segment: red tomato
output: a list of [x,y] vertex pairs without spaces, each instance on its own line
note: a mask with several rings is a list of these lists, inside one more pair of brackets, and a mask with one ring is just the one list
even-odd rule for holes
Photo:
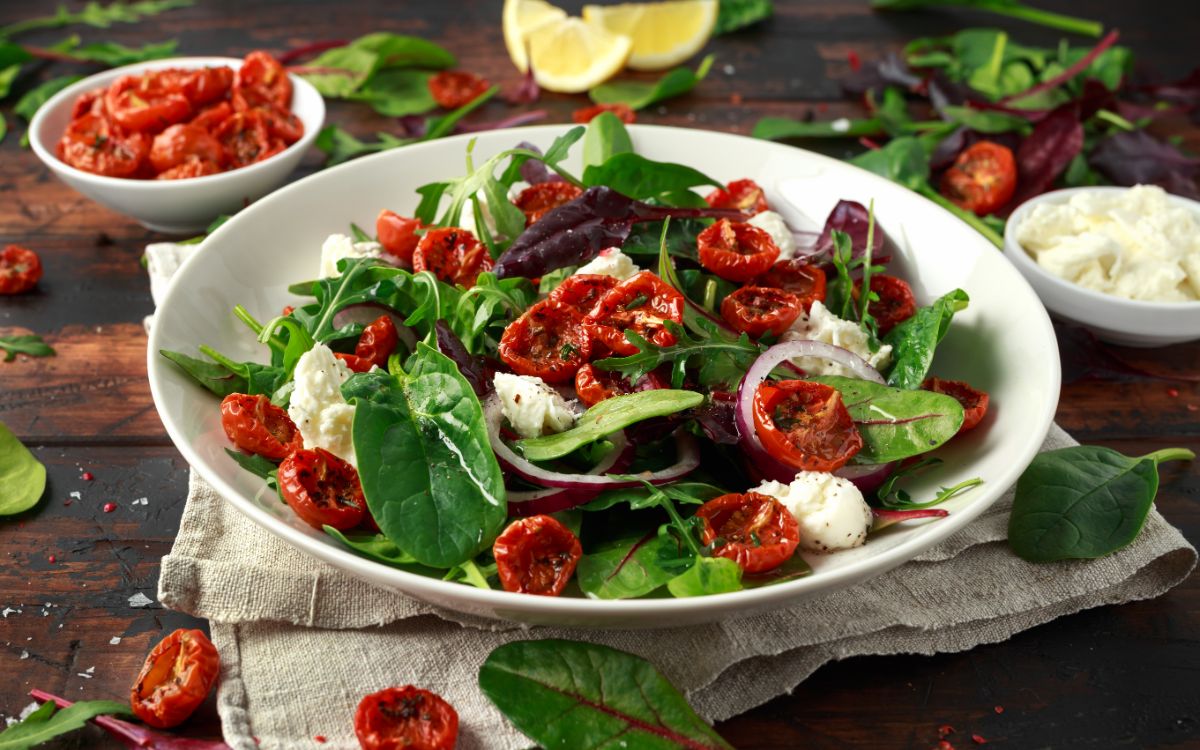
[[572,575],[582,554],[581,544],[575,534],[551,516],[538,515],[514,520],[494,542],[493,551],[501,584],[506,591],[538,595],[559,596]]
[[376,226],[377,237],[384,250],[411,265],[414,252],[421,238],[415,231],[427,227],[420,219],[403,217],[389,210],[383,209],[377,217]]
[[666,328],[664,321],[683,322],[684,296],[650,271],[642,271],[607,291],[584,320],[584,326],[592,339],[619,355],[636,354],[637,348],[625,338],[625,331],[632,331],[656,346],[667,346],[675,342],[675,337]]
[[149,140],[142,133],[121,134],[102,117],[94,114],[86,114],[71,122],[58,145],[58,157],[72,167],[96,174],[113,177],[134,177],[145,163],[149,148]]
[[726,188],[713,191],[704,199],[711,207],[721,209],[734,209],[742,211],[750,215],[758,214],[769,209],[763,189],[754,181],[750,179],[741,179],[729,183]]
[[229,103],[224,100],[199,112],[190,122],[191,125],[203,128],[211,133],[213,133],[219,125],[229,118],[233,114],[233,110]]
[[259,110],[251,110],[244,112],[236,112],[217,126],[213,134],[225,149],[228,162],[232,168],[242,167],[264,159],[278,152],[269,135],[266,119]]
[[276,461],[303,447],[302,437],[290,417],[284,409],[271,403],[265,395],[234,394],[225,397],[220,405],[222,426],[227,436],[240,450]]
[[224,160],[224,150],[219,142],[203,128],[192,124],[176,124],[167,128],[154,137],[149,154],[150,164],[156,172],[162,172],[177,166],[192,158],[217,164]]
[[439,106],[448,109],[456,109],[470,103],[488,90],[489,84],[485,79],[472,73],[464,71],[440,71],[429,79],[428,84],[429,89],[434,99]]
[[577,370],[589,359],[591,352],[590,341],[577,313],[547,298],[535,304],[505,328],[498,346],[499,357],[515,372],[522,375],[541,377],[546,383],[558,383],[570,381]]
[[703,504],[696,512],[696,516],[705,520],[701,540],[706,544],[716,543],[713,555],[733,560],[747,573],[761,573],[777,567],[791,558],[799,542],[799,526],[793,514],[773,497],[753,492],[725,494]]
[[753,408],[756,434],[771,457],[799,470],[832,472],[846,464],[862,447],[862,438],[855,426],[837,390],[827,385],[801,380],[788,380],[761,384],[754,396]]
[[721,317],[737,331],[746,333],[755,339],[769,333],[779,337],[797,319],[803,310],[803,303],[800,297],[784,290],[772,287],[744,286],[725,297],[721,304]]
[[597,274],[575,274],[568,277],[548,295],[550,300],[573,311],[581,318],[592,311],[601,297],[618,283],[614,277]]
[[[878,295],[879,299],[869,302],[868,312],[876,319],[880,336],[885,335],[897,325],[911,317],[916,311],[915,297],[909,284],[903,280],[892,276],[877,274],[871,277],[870,289]],[[861,281],[855,283],[853,295],[856,301],[861,293]]]
[[235,75],[231,68],[224,66],[208,67],[185,72],[182,81],[182,90],[193,106],[197,107],[209,104],[225,98],[232,87]]
[[419,240],[413,255],[412,265],[415,272],[428,270],[442,280],[468,288],[474,286],[480,273],[491,270],[493,262],[486,248],[470,231],[459,228],[437,228],[427,231]]
[[256,108],[262,115],[267,125],[268,132],[272,138],[277,138],[289,146],[299,140],[304,134],[304,127],[302,121],[288,109],[279,107],[269,103],[265,103]]
[[83,93],[76,100],[73,106],[70,119],[75,120],[87,114],[104,115],[104,95],[107,89],[101,88]]
[[940,187],[942,195],[959,207],[981,216],[995,212],[1009,202],[1015,192],[1017,180],[1017,170],[1014,155],[1008,147],[989,141],[979,141],[960,153],[955,162],[942,176]]
[[130,704],[134,713],[141,721],[156,728],[167,729],[177,726],[187,719],[204,701],[219,676],[219,654],[208,638],[201,630],[178,629],[167,636],[152,649],[131,689]]
[[367,372],[374,366],[386,368],[388,359],[395,350],[399,343],[397,328],[389,315],[382,315],[365,327],[356,346],[355,354],[335,353],[336,357],[343,360],[353,372]]
[[234,89],[250,107],[269,103],[284,109],[290,108],[292,97],[292,84],[284,68],[275,58],[265,51],[253,51],[246,56],[235,77]]
[[964,420],[960,428],[960,432],[972,429],[980,423],[986,414],[989,403],[989,397],[987,393],[979,390],[962,381],[945,380],[935,377],[929,377],[922,383],[922,389],[939,393],[953,397],[960,402],[964,410]]
[[176,166],[158,173],[154,178],[160,180],[166,180],[185,179],[216,174],[221,171],[220,166],[213,162],[195,157],[189,157],[186,161]]
[[587,124],[597,116],[604,112],[612,112],[623,123],[630,124],[636,121],[636,113],[628,105],[617,103],[615,104],[599,104],[575,110],[572,114],[572,121],[579,124]]
[[820,268],[809,264],[801,258],[777,261],[763,274],[752,281],[755,286],[777,288],[793,293],[801,299],[804,311],[808,312],[814,301],[824,301],[826,294],[826,275]]
[[161,87],[159,79],[152,75],[131,75],[120,78],[111,85],[105,95],[105,108],[112,121],[121,127],[131,131],[146,132],[157,132],[172,124],[186,120],[191,115],[192,105],[181,91],[174,91]]
[[745,223],[734,223],[722,218],[698,234],[699,261],[702,266],[725,279],[737,282],[747,282],[770,269],[778,257],[780,251],[768,233],[761,229]]
[[354,717],[355,733],[363,750],[453,750],[457,741],[459,718],[454,708],[437,694],[409,685],[401,687],[393,687],[365,696],[359,704]]
[[513,203],[525,214],[527,227],[538,221],[547,213],[560,206],[573,200],[582,194],[582,189],[570,183],[563,181],[550,181],[531,185],[524,189]]
[[313,450],[301,449],[289,454],[279,466],[278,479],[281,493],[287,503],[304,522],[319,530],[325,525],[344,531],[356,527],[368,517],[365,499],[357,471],[352,465],[322,448]]
[[589,407],[614,396],[655,389],[668,388],[669,384],[652,371],[648,373],[633,384],[614,371],[602,370],[591,364],[585,364],[576,372],[574,380],[575,390],[581,402]]
[[39,256],[33,250],[14,244],[9,244],[0,254],[0,294],[7,295],[13,295],[23,293],[32,289],[42,277],[43,271]]

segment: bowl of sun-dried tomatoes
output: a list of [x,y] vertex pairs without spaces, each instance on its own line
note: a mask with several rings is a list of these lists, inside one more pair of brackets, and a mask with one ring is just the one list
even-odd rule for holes
[[30,143],[40,159],[65,183],[108,208],[130,216],[151,229],[172,233],[197,232],[221,214],[230,214],[281,185],[294,170],[323,125],[325,109],[321,96],[308,82],[287,72],[270,54],[256,50],[242,59],[218,57],[175,58],[122,67],[91,76],[61,91],[38,110],[30,126]]

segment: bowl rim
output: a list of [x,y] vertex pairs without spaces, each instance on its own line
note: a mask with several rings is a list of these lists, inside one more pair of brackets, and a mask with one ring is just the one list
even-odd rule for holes
[[39,108],[28,125],[29,141],[32,150],[47,167],[99,188],[127,189],[133,191],[154,189],[180,191],[191,185],[212,185],[222,180],[230,180],[254,174],[277,162],[307,150],[323,127],[326,113],[324,98],[311,83],[292,73],[287,74],[293,85],[293,101],[300,89],[316,104],[314,112],[308,119],[293,111],[304,124],[305,131],[301,138],[277,154],[247,166],[213,174],[174,180],[163,180],[104,176],[78,169],[59,159],[52,144],[46,145],[39,136],[45,121],[51,114],[83,93],[109,84],[122,76],[153,70],[176,67],[189,69],[221,66],[239,68],[243,59],[223,56],[190,56],[157,59],[109,69],[89,76],[59,91]]
[[[250,519],[299,550],[365,580],[426,601],[446,600],[448,594],[463,606],[496,613],[484,617],[536,623],[536,618],[596,617],[587,629],[664,628],[674,624],[669,618],[655,625],[624,625],[619,618],[653,614],[686,616],[707,609],[710,622],[723,613],[733,616],[798,602],[796,586],[817,579],[809,577],[770,586],[691,598],[606,600],[583,597],[542,597],[491,589],[486,590],[416,574],[370,560],[342,547],[336,547],[274,517],[238,489],[206,470],[203,459],[164,408],[170,402],[160,387],[168,363],[158,354],[164,334],[162,326],[154,326],[148,338],[147,355],[148,378],[155,406],[172,441],[188,462],[224,498]],[[1061,385],[1061,365],[1056,346],[1042,373],[1051,396],[1037,426],[1004,473],[990,480],[984,492],[995,493],[985,502],[979,499],[928,530],[856,564],[822,573],[809,595],[832,592],[879,575],[906,562],[966,527],[1000,499],[1038,452],[1054,422]],[[267,195],[253,205],[290,200],[292,194],[336,171],[350,171],[370,160],[402,159],[413,151],[463,147],[481,135],[469,133],[371,155],[309,175]],[[684,133],[752,143],[761,148],[765,141],[738,134],[669,126],[636,124],[628,126],[636,139],[639,134],[669,136]],[[892,181],[849,163],[811,151],[773,142],[772,147],[799,151],[820,164],[853,171],[868,186],[873,184],[897,187]],[[555,137],[573,125],[564,123],[495,130],[485,135],[518,141],[540,136]],[[1028,312],[1045,340],[1056,341],[1049,315],[1028,280],[1014,270],[1013,283],[1024,286],[1036,307]],[[167,308],[176,294],[186,294],[189,269],[209,253],[193,253],[182,265],[167,287],[159,310]],[[254,209],[252,205],[215,230],[209,238],[236,234]],[[936,207],[946,221],[962,221],[924,196],[912,192],[910,197]],[[993,245],[976,233],[983,252],[997,252]],[[381,573],[405,583],[379,584]],[[506,611],[519,614],[511,618],[500,614]]]
[[[1010,215],[1005,227],[1004,240],[1004,253],[1024,273],[1030,273],[1058,292],[1075,297],[1081,304],[1110,306],[1114,312],[1119,308],[1125,312],[1139,314],[1160,314],[1170,312],[1200,313],[1200,300],[1172,302],[1163,302],[1130,299],[1090,289],[1053,274],[1041,266],[1016,239],[1017,229],[1028,213],[1041,203],[1062,203],[1075,195],[1090,192],[1109,193],[1128,192],[1134,188],[1125,186],[1083,186],[1050,191],[1033,197],[1019,205]],[[1168,192],[1168,200],[1192,211],[1200,222],[1200,202]],[[1106,327],[1132,332],[1136,330],[1111,321]],[[1057,306],[1053,298],[1042,302],[1052,308]]]

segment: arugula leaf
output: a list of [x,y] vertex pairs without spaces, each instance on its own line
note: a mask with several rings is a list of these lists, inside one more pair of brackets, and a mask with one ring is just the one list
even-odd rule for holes
[[768,19],[772,14],[773,10],[771,0],[719,0],[718,15],[713,35],[721,35],[733,32]]
[[19,513],[35,506],[44,492],[46,483],[46,469],[1,421],[0,423],[0,516]]
[[41,357],[54,356],[57,352],[39,336],[32,334],[4,337],[0,336],[0,350],[5,351],[6,355],[3,361],[8,362],[14,361],[19,353],[34,357]]
[[655,82],[633,81],[608,81],[593,88],[588,92],[590,99],[599,104],[624,104],[635,110],[639,110],[658,102],[689,92],[706,77],[714,61],[714,56],[710,54],[703,58],[694,72],[686,67],[676,68],[668,72]]
[[233,393],[260,394],[273,396],[287,379],[283,368],[251,362],[236,362],[205,346],[201,346],[200,350],[213,361],[207,361],[169,350],[160,350],[160,354],[171,361],[197,382],[218,397],[223,398]]
[[58,712],[53,701],[47,701],[22,721],[9,727],[0,733],[0,750],[25,750],[67,733],[80,729],[92,718],[103,715],[133,716],[128,704],[104,700],[77,702]]
[[461,295],[457,303],[452,329],[467,350],[474,354],[495,352],[504,328],[537,300],[537,293],[530,281],[522,277],[499,279],[491,272],[480,273],[474,286]]
[[1023,20],[1052,28],[1085,35],[1099,36],[1103,29],[1101,22],[1087,20],[1038,9],[1024,4],[1016,0],[871,0],[872,7],[876,9],[889,10],[909,10],[945,7],[969,7]]
[[945,337],[955,313],[965,309],[970,301],[967,293],[960,289],[955,289],[939,298],[930,306],[919,308],[914,315],[893,328],[884,338],[884,343],[893,346],[893,363],[888,375],[888,384],[893,387],[905,389],[915,389],[920,387],[931,367],[937,345]]
[[633,511],[657,506],[659,502],[658,493],[662,493],[679,502],[698,505],[726,493],[724,489],[702,482],[680,481],[668,485],[647,487],[643,486],[617,489],[603,491],[588,503],[578,507],[582,511],[595,511],[606,510],[618,505],[627,504]]
[[685,165],[651,160],[634,153],[628,152],[614,154],[602,164],[588,166],[583,173],[583,184],[588,187],[605,186],[629,198],[637,200],[669,198],[674,193],[686,192],[695,187],[710,185],[723,188],[723,184],[695,169]]
[[324,531],[353,551],[367,558],[386,565],[421,575],[441,578],[442,574],[440,570],[419,564],[414,557],[403,551],[383,534],[352,533],[346,534],[330,526],[324,526]]
[[605,111],[596,116],[588,125],[583,141],[582,151],[584,168],[601,165],[614,155],[621,153],[630,153],[634,151],[632,141],[624,124],[614,113]]
[[59,5],[54,15],[28,19],[0,28],[0,39],[11,37],[24,32],[39,29],[58,28],[75,24],[82,24],[99,28],[107,28],[115,22],[133,23],[168,10],[191,6],[194,0],[140,0],[131,3],[124,0],[115,0],[107,5],[102,5],[98,2],[89,2],[78,12],[72,12],[64,5]]
[[[739,381],[754,359],[761,353],[761,349],[744,333],[735,338],[722,335],[714,324],[704,336],[694,336],[673,321],[666,321],[665,325],[675,338],[675,343],[662,347],[656,346],[632,331],[625,331],[626,338],[639,350],[635,354],[598,360],[592,364],[601,369],[616,371],[633,382],[663,364],[671,364],[673,386],[682,385],[688,365],[698,367],[697,375],[700,384],[709,387],[721,385],[727,388]],[[705,318],[695,324],[701,327],[708,323]]]

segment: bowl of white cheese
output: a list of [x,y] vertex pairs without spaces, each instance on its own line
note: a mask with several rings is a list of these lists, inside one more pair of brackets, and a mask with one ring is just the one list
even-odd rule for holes
[[1090,187],[1059,190],[1043,194],[1019,206],[1010,217],[1005,232],[1005,254],[1031,284],[1047,308],[1058,317],[1090,329],[1102,340],[1127,346],[1154,347],[1200,339],[1200,202],[1169,194],[1157,186]]

